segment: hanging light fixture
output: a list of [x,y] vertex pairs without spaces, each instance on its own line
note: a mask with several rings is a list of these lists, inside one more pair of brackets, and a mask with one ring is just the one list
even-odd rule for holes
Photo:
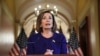
[[35,15],[38,16],[39,14],[39,12],[40,14],[42,10],[43,11],[47,10],[51,11],[51,13],[55,15],[56,17],[58,13],[58,9],[57,6],[53,5],[55,6],[50,6],[50,4],[46,4],[45,6],[38,5],[37,8],[34,8]]

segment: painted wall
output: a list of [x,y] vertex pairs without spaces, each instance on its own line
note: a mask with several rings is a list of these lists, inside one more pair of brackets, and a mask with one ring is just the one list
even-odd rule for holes
[[91,1],[90,14],[91,20],[91,24],[90,31],[91,29],[90,33],[91,37],[92,49],[92,55],[95,56],[100,56],[100,45],[99,40],[100,42],[100,35],[99,37],[100,31],[99,33],[99,28],[98,15],[98,8],[97,4],[98,6],[97,0],[93,0]]

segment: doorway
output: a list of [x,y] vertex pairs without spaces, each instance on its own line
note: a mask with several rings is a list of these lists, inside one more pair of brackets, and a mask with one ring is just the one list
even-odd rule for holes
[[79,27],[79,31],[80,41],[80,45],[83,52],[84,56],[91,56],[91,52],[90,41],[89,29],[90,25],[89,24],[89,19],[87,15],[84,20],[82,22]]

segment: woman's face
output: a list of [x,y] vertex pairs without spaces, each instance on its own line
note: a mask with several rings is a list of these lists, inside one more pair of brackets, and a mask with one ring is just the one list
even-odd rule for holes
[[45,13],[41,21],[41,27],[43,28],[45,28],[48,29],[46,28],[51,29],[53,25],[53,19],[51,14],[49,13]]

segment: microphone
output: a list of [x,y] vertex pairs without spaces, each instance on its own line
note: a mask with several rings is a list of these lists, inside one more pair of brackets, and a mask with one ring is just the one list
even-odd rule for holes
[[39,37],[38,36],[37,40],[36,40],[33,42],[30,41],[29,43],[27,40],[27,44],[33,44],[37,42],[39,42],[37,41],[41,38]]
[[27,42],[27,44],[34,44],[36,42]]
[[53,39],[52,38],[52,42],[55,43],[66,43],[68,42],[61,41],[57,41]]

